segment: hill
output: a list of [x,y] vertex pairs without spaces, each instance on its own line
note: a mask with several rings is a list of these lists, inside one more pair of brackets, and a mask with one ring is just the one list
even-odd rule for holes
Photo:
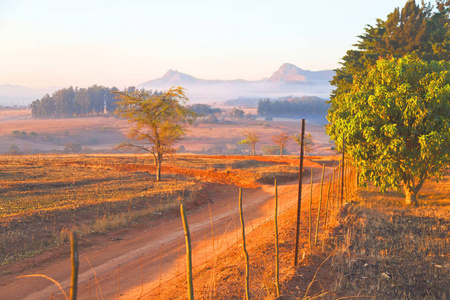
[[239,79],[233,80],[206,80],[197,78],[191,75],[172,70],[167,71],[163,77],[147,81],[137,87],[154,90],[165,90],[173,86],[181,86],[187,88],[187,93],[192,102],[206,103],[221,102],[231,99],[240,98],[269,98],[280,97],[291,95],[295,97],[306,96],[315,96],[328,99],[330,93],[332,89],[330,83],[335,71],[330,70],[320,71],[314,71],[304,70],[292,64],[283,64],[278,70],[273,73],[271,77],[253,81],[248,81]]

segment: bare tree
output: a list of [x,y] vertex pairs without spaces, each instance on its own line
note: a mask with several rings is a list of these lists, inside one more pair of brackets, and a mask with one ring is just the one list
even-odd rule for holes
[[280,157],[282,157],[284,148],[285,148],[287,144],[292,138],[292,136],[287,132],[283,132],[279,134],[272,136],[272,140],[275,144],[279,146],[280,150]]

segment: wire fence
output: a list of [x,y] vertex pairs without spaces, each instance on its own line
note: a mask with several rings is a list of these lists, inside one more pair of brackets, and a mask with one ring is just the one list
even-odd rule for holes
[[[149,299],[161,297],[161,291],[186,278],[186,250],[182,225],[180,221],[180,228],[173,233],[165,242],[153,247],[133,253],[130,258],[118,264],[110,263],[109,267],[100,271],[92,268],[89,277],[80,278],[78,282],[78,288],[81,292],[83,299],[118,299],[127,297]],[[228,208],[228,215],[218,220],[214,220],[210,213],[210,220],[205,220],[199,225],[191,224],[193,229],[190,233],[192,248],[192,264],[194,271],[205,267],[233,247],[242,242],[242,237],[239,216],[237,196],[235,202],[226,204]],[[302,210],[307,209],[309,204],[307,200],[312,199],[311,193],[317,194],[320,190],[325,195],[320,197],[322,201],[322,222],[326,225],[327,220],[350,196],[357,186],[357,174],[354,168],[347,166],[341,176],[339,165],[328,168],[326,180],[324,189],[317,179],[314,185],[314,189],[304,189],[302,197]],[[274,219],[275,203],[275,198],[265,199],[252,206],[245,206],[246,200],[245,192],[243,196],[245,225],[245,230],[248,234]],[[278,216],[298,205],[297,192],[291,189],[286,191],[278,189]],[[344,192],[340,194],[341,184],[344,180]],[[135,276],[124,278],[124,274],[135,274]],[[121,287],[121,282],[126,282],[126,288]],[[130,291],[129,286],[134,286]],[[343,194],[344,199],[339,197]],[[53,296],[57,294],[54,290]]]

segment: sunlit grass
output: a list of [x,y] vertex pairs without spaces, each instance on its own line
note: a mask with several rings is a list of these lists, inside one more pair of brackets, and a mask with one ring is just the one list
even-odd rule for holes
[[343,296],[363,294],[374,296],[378,299],[448,299],[450,295],[448,287],[450,283],[450,173],[448,172],[442,181],[437,182],[430,180],[425,184],[419,195],[419,207],[410,207],[403,204],[405,198],[402,194],[391,191],[381,195],[373,186],[361,190],[358,201],[348,205],[348,211],[340,229],[333,264],[338,273],[337,280],[334,287],[336,293]]

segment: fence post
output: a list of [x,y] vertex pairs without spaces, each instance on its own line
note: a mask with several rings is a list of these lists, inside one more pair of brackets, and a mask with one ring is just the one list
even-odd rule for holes
[[313,170],[311,167],[311,175],[310,190],[310,194],[309,213],[309,236],[308,234],[309,245],[310,253],[311,251],[311,243],[312,235],[311,237],[312,227],[312,209],[313,191]]
[[189,300],[194,300],[193,280],[192,277],[192,270],[191,243],[189,229],[187,220],[186,215],[183,204],[180,204],[180,208],[183,225],[184,230],[185,234],[186,246],[187,271],[187,278],[188,288]]
[[245,284],[246,290],[245,288],[246,299],[248,300],[250,299],[249,292],[249,262],[248,253],[246,249],[245,230],[244,220],[242,206],[242,188],[239,188],[239,208],[240,218],[242,230],[243,245],[243,249],[246,265],[246,271]]
[[278,215],[277,207],[278,209],[278,198],[277,187],[277,183],[276,178],[274,182],[275,188],[275,209],[274,216],[275,236],[275,240],[276,260],[276,288],[277,298],[280,297],[279,273],[279,259],[278,232],[277,213]]
[[71,277],[70,296],[70,300],[76,300],[77,298],[77,292],[78,274],[79,264],[78,253],[77,236],[76,231],[72,231],[70,236],[71,246],[71,262],[72,268]]
[[296,242],[295,253],[294,266],[297,266],[298,262],[299,237],[299,230],[300,222],[301,208],[302,186],[302,177],[303,165],[304,143],[305,121],[305,119],[302,119],[301,139],[300,156],[299,176],[298,191],[297,217],[296,230]]
[[343,141],[342,158],[342,165],[341,170],[342,174],[341,177],[341,190],[340,205],[342,206],[344,202],[344,175],[345,167],[344,169],[345,163],[345,135],[343,135]]
[[325,231],[327,228],[327,223],[328,213],[329,201],[331,188],[332,180],[332,174],[330,174],[330,177],[328,187],[327,197],[325,211],[325,220],[324,225]]
[[321,180],[320,192],[319,203],[318,209],[316,226],[315,237],[315,244],[317,244],[318,233],[319,229],[320,216],[322,200],[323,192],[323,185],[325,168],[325,164],[323,164]]

